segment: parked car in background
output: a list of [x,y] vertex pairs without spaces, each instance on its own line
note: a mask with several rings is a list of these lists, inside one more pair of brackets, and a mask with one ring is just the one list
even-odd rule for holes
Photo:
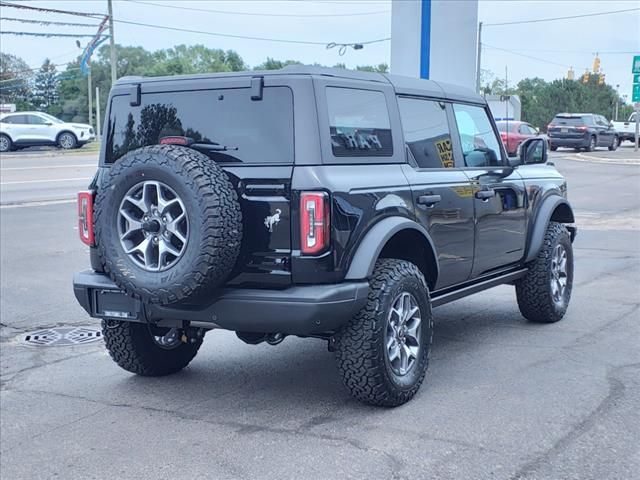
[[523,141],[529,138],[540,136],[547,141],[546,136],[540,133],[539,130],[528,123],[519,121],[497,121],[496,124],[500,133],[501,138],[509,156],[515,156],[518,152],[518,148]]
[[599,147],[607,147],[612,151],[617,149],[620,140],[617,132],[614,128],[612,124],[601,115],[586,113],[561,113],[556,115],[547,128],[547,133],[551,151],[555,151],[559,147],[568,147],[573,148],[577,151],[584,149],[587,151],[592,151]]
[[64,149],[78,148],[95,139],[94,129],[89,124],[73,123],[68,123],[46,113],[40,112],[17,112],[0,116],[0,152],[6,152],[16,149],[33,146],[48,145],[54,145]]
[[634,111],[630,116],[626,122],[612,122],[614,129],[618,132],[619,142],[622,142],[626,140],[633,142],[635,141],[635,128],[636,114]]

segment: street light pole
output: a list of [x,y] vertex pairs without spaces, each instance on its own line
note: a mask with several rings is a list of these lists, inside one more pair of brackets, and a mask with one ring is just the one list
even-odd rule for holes
[[87,77],[88,79],[88,121],[89,125],[93,126],[92,119],[92,112],[93,108],[92,101],[92,86],[91,73],[91,69],[89,66],[88,72],[89,72]]
[[618,109],[620,101],[618,90],[620,85],[618,83],[616,86],[616,94],[615,113],[615,121],[618,121]]
[[111,84],[114,85],[116,81],[117,77],[117,73],[116,69],[117,63],[117,55],[115,47],[114,32],[113,13],[112,0],[108,0],[109,29],[110,31],[110,52],[111,74]]
[[476,84],[476,88],[478,95],[480,92],[480,86],[481,64],[482,42],[482,22],[479,22],[478,33],[477,56]]

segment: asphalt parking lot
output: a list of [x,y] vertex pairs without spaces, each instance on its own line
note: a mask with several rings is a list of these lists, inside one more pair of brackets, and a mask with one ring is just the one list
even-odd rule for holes
[[413,401],[395,410],[359,405],[343,388],[331,355],[319,340],[288,338],[278,347],[245,345],[230,332],[210,331],[197,358],[183,373],[163,378],[138,378],[116,367],[100,342],[71,346],[28,346],[23,341],[29,332],[55,326],[98,326],[76,303],[71,290],[71,274],[88,266],[87,250],[77,239],[74,193],[85,186],[96,164],[96,154],[17,154],[0,157],[0,478],[5,479],[171,479],[175,478],[248,479],[326,479],[359,478],[402,479],[636,479],[640,470],[640,156],[628,142],[614,154],[604,150],[580,156],[569,150],[552,153],[552,159],[569,181],[569,198],[576,211],[579,233],[574,245],[576,266],[572,303],[564,320],[552,325],[528,324],[518,313],[513,287],[505,286],[435,309],[436,326],[431,364],[425,385]]

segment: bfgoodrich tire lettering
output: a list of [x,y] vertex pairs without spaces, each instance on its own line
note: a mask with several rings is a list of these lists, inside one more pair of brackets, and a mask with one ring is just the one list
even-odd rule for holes
[[113,360],[122,368],[130,372],[144,376],[163,376],[178,372],[187,366],[197,353],[202,343],[202,338],[198,338],[195,343],[182,343],[171,349],[163,348],[155,342],[149,330],[149,326],[145,324],[123,321],[103,321],[102,326],[103,337],[108,351]]
[[[569,234],[565,226],[556,222],[550,222],[546,232],[543,245],[536,259],[528,265],[529,270],[525,276],[516,283],[516,292],[519,309],[524,317],[533,322],[544,323],[552,323],[561,320],[566,312],[571,295],[573,276],[573,257],[572,246]],[[563,250],[566,254],[566,260],[564,282],[564,289],[559,300],[555,298],[553,284],[556,280],[554,276],[554,268],[555,256]]]
[[[359,400],[369,404],[381,406],[398,406],[410,400],[416,394],[422,383],[427,369],[433,333],[433,325],[431,308],[427,285],[421,272],[414,264],[403,260],[389,259],[381,259],[376,264],[370,283],[370,288],[367,305],[337,334],[336,349],[336,361],[345,385],[352,395]],[[404,293],[409,293],[415,300],[420,310],[421,321],[420,336],[420,347],[413,366],[403,375],[396,374],[388,359],[386,342],[389,313],[394,301]]]
[[[184,147],[170,146],[149,146],[130,152],[119,160],[111,169],[105,182],[98,191],[95,207],[96,239],[105,270],[118,285],[133,296],[149,303],[168,304],[207,292],[220,285],[230,273],[236,261],[240,246],[242,233],[241,212],[236,193],[226,174],[217,164],[201,153]],[[178,260],[162,271],[150,271],[140,267],[124,249],[119,233],[120,206],[125,195],[138,183],[156,181],[171,188],[182,201],[188,214],[188,240],[183,252]]]

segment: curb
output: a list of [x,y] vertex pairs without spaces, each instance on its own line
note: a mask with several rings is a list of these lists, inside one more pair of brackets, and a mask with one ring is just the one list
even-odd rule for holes
[[574,155],[565,157],[566,158],[572,160],[593,163],[617,164],[624,165],[640,165],[640,156],[637,158],[604,158],[591,156],[580,153]]

